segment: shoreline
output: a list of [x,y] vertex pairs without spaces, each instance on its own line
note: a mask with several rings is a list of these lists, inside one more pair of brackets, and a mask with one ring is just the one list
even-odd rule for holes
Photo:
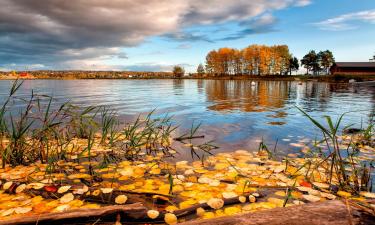
[[265,76],[251,75],[244,75],[214,76],[187,76],[183,77],[163,76],[137,76],[133,77],[121,76],[122,77],[107,75],[97,77],[83,76],[41,76],[37,74],[25,77],[9,76],[5,76],[0,74],[0,80],[14,80],[18,79],[25,80],[144,80],[167,79],[196,80],[244,80],[285,81],[308,81],[325,82],[340,83],[347,82],[352,79],[354,79],[357,81],[375,81],[375,75],[312,75],[272,75]]

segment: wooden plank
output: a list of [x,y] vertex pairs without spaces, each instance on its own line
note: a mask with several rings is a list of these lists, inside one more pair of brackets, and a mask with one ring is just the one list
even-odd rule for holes
[[278,208],[239,215],[230,216],[204,220],[198,220],[181,223],[181,225],[229,225],[233,224],[250,225],[295,225],[334,225],[375,224],[375,218],[370,216],[367,217],[361,213],[352,208],[349,211],[347,206],[341,201],[327,201],[311,204],[307,204],[300,206],[294,206],[286,208]]
[[136,203],[137,204],[120,205],[112,206],[108,206],[96,209],[77,209],[73,211],[59,212],[53,213],[49,213],[37,215],[31,215],[14,218],[6,220],[1,220],[0,225],[17,225],[36,224],[40,225],[45,224],[74,224],[85,223],[99,221],[108,221],[108,216],[114,223],[119,215],[122,220],[128,220],[143,218],[147,211],[147,210],[142,204]]

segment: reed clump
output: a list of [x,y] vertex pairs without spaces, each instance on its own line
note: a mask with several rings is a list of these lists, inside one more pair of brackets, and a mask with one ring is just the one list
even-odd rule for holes
[[361,148],[365,145],[370,146],[374,146],[374,124],[372,118],[366,129],[359,129],[357,133],[353,135],[342,135],[344,130],[348,129],[350,125],[340,130],[342,120],[345,114],[342,114],[335,123],[330,116],[325,116],[326,126],[319,122],[297,106],[297,109],[317,127],[322,133],[323,139],[315,143],[313,148],[311,148],[306,154],[307,162],[298,169],[305,171],[305,176],[307,180],[314,180],[314,175],[318,171],[323,171],[332,191],[336,192],[340,190],[347,191],[357,195],[362,191],[372,191],[372,185],[371,172],[374,161],[368,160],[360,160]]
[[[13,84],[8,95],[0,109],[0,143],[1,165],[4,169],[6,165],[14,166],[31,164],[38,161],[42,163],[54,164],[60,160],[70,161],[75,160],[92,160],[98,157],[101,161],[101,166],[124,159],[135,160],[146,155],[156,155],[160,154],[164,157],[172,156],[175,151],[172,146],[174,131],[179,127],[173,124],[172,117],[167,115],[161,118],[154,117],[154,111],[143,117],[139,116],[134,122],[128,122],[125,126],[121,126],[115,111],[105,106],[90,106],[82,108],[67,102],[58,105],[52,97],[33,93],[26,99],[15,95],[22,85],[22,81],[16,80]],[[203,153],[208,153],[216,147],[210,143],[190,146],[195,155],[199,156]],[[176,138],[176,142],[195,138],[194,135],[199,128],[192,127],[193,131],[189,131],[189,135],[183,135],[184,139]],[[23,105],[22,109],[17,109],[17,105]]]

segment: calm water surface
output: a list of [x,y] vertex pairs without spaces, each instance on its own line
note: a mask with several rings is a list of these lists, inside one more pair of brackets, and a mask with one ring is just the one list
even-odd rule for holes
[[[217,80],[31,80],[25,82],[19,94],[28,96],[32,89],[39,94],[47,94],[62,102],[68,100],[74,103],[85,106],[92,105],[108,105],[114,108],[124,120],[131,120],[140,113],[145,113],[155,109],[158,116],[168,113],[174,116],[176,123],[181,124],[180,132],[189,128],[193,122],[202,122],[202,131],[206,136],[206,140],[215,140],[215,143],[221,147],[219,151],[226,151],[240,149],[257,150],[258,142],[263,138],[267,144],[272,148],[278,138],[278,148],[286,152],[295,150],[295,143],[302,142],[308,142],[320,136],[319,132],[294,106],[298,106],[308,112],[314,117],[323,122],[323,115],[330,115],[336,118],[344,112],[351,112],[343,119],[346,125],[354,123],[357,127],[367,124],[375,111],[375,88],[352,88],[345,85],[336,85],[327,83],[305,82],[301,85],[297,82],[277,81],[258,81],[255,85],[251,85],[251,81]],[[11,85],[11,81],[0,81],[0,103],[2,103]]]

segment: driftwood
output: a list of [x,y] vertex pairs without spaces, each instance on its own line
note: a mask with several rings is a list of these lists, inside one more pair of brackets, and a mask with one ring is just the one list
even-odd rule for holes
[[[174,213],[178,218],[183,217],[194,214],[196,213],[196,209],[200,208],[207,209],[211,209],[211,208],[207,203],[203,203],[201,204],[197,204],[186,208],[173,211],[173,215]],[[232,205],[233,204],[237,204],[242,203],[239,201],[239,197],[232,197],[234,198],[223,199],[224,201],[224,206]],[[155,222],[160,222],[164,221],[164,217],[166,212],[161,212],[157,218],[153,220],[151,220],[147,218],[147,215],[145,215],[145,219],[144,222],[152,222],[157,223]],[[247,193],[243,195],[247,199],[251,194],[249,193]],[[258,194],[260,195],[257,199],[261,198],[265,195],[261,194]]]
[[84,224],[90,222],[111,221],[113,225],[117,218],[118,217],[125,221],[129,221],[136,220],[143,217],[146,214],[147,210],[142,204],[138,203],[137,204],[133,204],[118,206],[110,206],[104,207],[97,209],[77,209],[73,211],[50,213],[35,215],[31,215],[8,219],[9,220],[0,220],[0,225],[17,225],[36,224],[40,225],[61,224],[78,224],[84,222]]
[[[123,223],[127,223],[134,224],[138,223],[142,224],[147,223],[163,223],[166,212],[162,211],[158,217],[154,219],[150,219],[147,215],[148,208],[139,202],[134,204],[129,204],[121,206],[108,206],[97,209],[78,209],[70,211],[55,213],[49,213],[24,217],[12,218],[12,219],[0,221],[0,225],[13,225],[38,224],[79,224],[81,223],[86,224],[90,222],[96,222],[100,224],[108,222],[112,224],[116,221],[116,218]],[[201,207],[207,209],[211,208],[205,203],[201,204],[197,204],[187,208],[174,211],[173,213],[179,218],[196,213],[196,209]],[[224,199],[224,205],[228,205],[240,203],[238,196],[233,198]],[[250,194],[243,195],[247,198]]]
[[[203,203],[201,204],[193,205],[193,206],[183,209],[174,211],[173,213],[178,217],[180,217],[196,213],[196,209],[200,208],[207,209],[211,209],[209,205],[207,203]],[[223,199],[224,201],[224,206],[232,205],[233,204],[237,204],[242,203],[239,201],[239,197],[232,197],[234,198]],[[251,194],[248,193],[243,195],[245,197],[248,203],[248,199]],[[258,196],[257,199],[261,198],[265,195],[262,194],[259,194],[259,198]]]
[[[91,202],[109,205],[116,205],[115,198],[120,195],[126,195],[128,199],[127,200],[126,204],[141,203],[147,206],[153,206],[159,208],[164,208],[168,202],[177,199],[173,199],[174,196],[155,193],[141,192],[124,191],[118,190],[114,190],[109,193],[103,193],[101,192],[96,195],[92,195],[94,191],[100,190],[100,188],[89,188],[89,190],[87,193],[92,193],[88,195],[85,193],[81,195],[75,193],[75,197],[79,199],[87,202]],[[30,189],[24,191],[28,194],[32,196],[41,196],[47,199],[58,199],[62,197],[65,193],[61,194],[54,192],[46,191],[44,188],[40,190]]]
[[307,225],[339,225],[375,224],[375,217],[372,216],[353,208],[349,211],[345,203],[341,201],[337,200],[335,201],[327,201],[283,208],[277,208],[269,210],[261,211],[239,215],[230,216],[204,220],[198,220],[181,223],[181,225],[230,225],[234,224],[249,225],[281,225],[279,224],[288,225],[298,225],[302,224]]

